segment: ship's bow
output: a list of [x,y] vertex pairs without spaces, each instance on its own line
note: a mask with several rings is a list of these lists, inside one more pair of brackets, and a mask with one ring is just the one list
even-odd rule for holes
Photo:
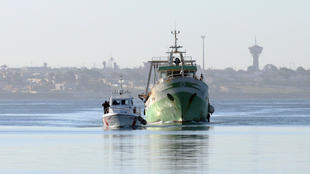
[[205,121],[208,111],[208,88],[206,84],[202,81],[191,78],[177,78],[169,81],[165,81],[157,85],[153,88],[150,96],[146,104],[147,121],[151,123],[160,121],[165,122],[179,122],[181,123],[194,121],[198,122],[201,121]]

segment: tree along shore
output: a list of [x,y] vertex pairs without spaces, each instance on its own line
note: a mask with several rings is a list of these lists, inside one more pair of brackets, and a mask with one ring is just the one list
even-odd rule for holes
[[[119,88],[119,80],[121,75],[123,80],[123,86],[131,91],[132,95],[136,96],[144,92],[146,84],[149,65],[145,63],[144,65],[136,68],[126,68],[122,69],[117,66],[113,68],[82,68],[68,67],[64,68],[36,67],[10,68],[5,66],[1,66],[0,73],[0,99],[93,99],[106,98],[115,90]],[[243,70],[235,70],[231,68],[221,69],[210,69],[203,71],[198,71],[197,76],[203,73],[205,82],[209,85],[209,92],[211,99],[242,99],[253,98],[266,99],[289,98],[310,98],[310,70],[299,67],[295,70],[287,68],[278,68],[272,65],[266,65],[261,71],[253,71],[250,67],[247,71]],[[154,75],[150,78],[154,80]]]

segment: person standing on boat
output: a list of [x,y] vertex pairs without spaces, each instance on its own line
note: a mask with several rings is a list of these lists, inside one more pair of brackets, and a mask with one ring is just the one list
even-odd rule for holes
[[108,101],[105,101],[102,105],[104,109],[104,114],[107,114],[109,109],[110,105]]

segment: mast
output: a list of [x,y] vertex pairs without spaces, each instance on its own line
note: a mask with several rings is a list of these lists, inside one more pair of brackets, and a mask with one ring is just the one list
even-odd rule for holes
[[175,31],[171,31],[171,35],[172,34],[174,35],[175,43],[174,41],[174,46],[169,47],[173,50],[171,50],[169,62],[171,62],[172,64],[173,60],[173,53],[179,53],[180,55],[181,62],[182,66],[181,69],[182,77],[184,77],[184,72],[183,68],[185,64],[183,54],[184,53],[186,52],[178,51],[179,48],[182,48],[182,46],[178,45],[177,42],[178,41],[177,34],[180,34],[180,31],[174,30]]
[[119,92],[121,96],[124,92],[123,89],[123,83],[122,85],[123,81],[122,75],[120,75],[120,91]]
[[174,41],[175,39],[174,44],[174,46],[170,46],[170,48],[172,48],[173,53],[180,53],[178,50],[178,48],[182,48],[182,46],[178,45],[177,42],[178,40],[177,35],[180,34],[180,31],[178,30],[179,31],[175,30],[170,32],[172,33],[171,34],[175,35],[174,36]]
[[[147,85],[145,91],[145,95],[147,95],[149,91],[149,86],[151,79],[150,79],[152,74],[152,70],[154,67],[154,79],[156,75],[155,67],[159,67],[157,66],[161,63],[165,63],[168,62],[169,65],[172,65],[174,61],[173,59],[175,58],[174,55],[175,54],[179,54],[180,62],[182,66],[181,67],[181,73],[184,78],[184,69],[183,69],[185,65],[185,61],[184,58],[183,53],[187,53],[183,51],[181,51],[177,50],[183,47],[179,45],[178,44],[178,34],[180,34],[180,31],[175,29],[174,31],[170,31],[172,32],[170,33],[174,35],[174,45],[169,47],[172,50],[166,53],[168,53],[169,54],[168,61],[161,61],[162,60],[154,61],[156,60],[148,61],[151,63],[148,75]],[[187,61],[186,62],[190,62],[192,65],[194,61]]]

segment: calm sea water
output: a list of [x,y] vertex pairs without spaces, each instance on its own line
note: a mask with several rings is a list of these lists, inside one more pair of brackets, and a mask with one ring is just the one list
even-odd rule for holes
[[152,126],[141,129],[131,130],[103,130],[101,120],[102,110],[101,105],[102,101],[91,100],[87,101],[7,101],[1,100],[0,105],[0,173],[27,173],[31,174],[64,173],[68,174],[97,173],[179,173],[293,173],[310,173],[310,100],[221,100],[213,102],[216,111],[212,118],[212,123],[181,126]]

